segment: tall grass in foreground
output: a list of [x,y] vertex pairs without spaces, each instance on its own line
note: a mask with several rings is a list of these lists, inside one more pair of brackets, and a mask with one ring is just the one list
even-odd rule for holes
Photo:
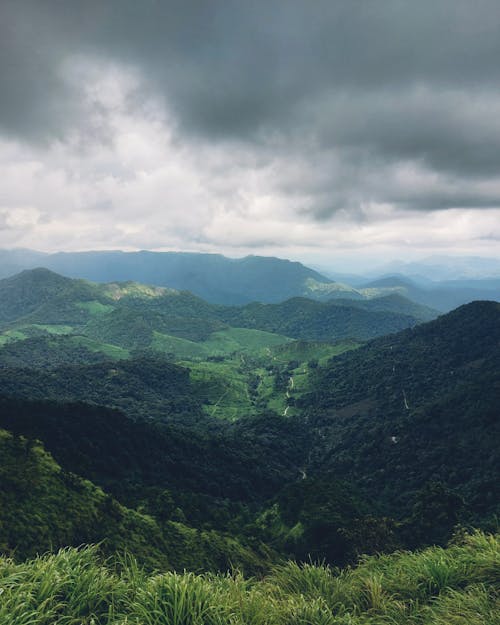
[[358,566],[340,571],[327,566],[301,565],[292,562],[276,567],[272,574],[263,580],[246,579],[238,573],[218,575],[167,572],[148,575],[128,556],[114,562],[101,560],[95,547],[67,549],[20,564],[0,557],[0,624],[4,625],[500,625],[500,537],[482,534],[478,532],[445,549],[435,547],[416,553],[404,552],[364,559]]

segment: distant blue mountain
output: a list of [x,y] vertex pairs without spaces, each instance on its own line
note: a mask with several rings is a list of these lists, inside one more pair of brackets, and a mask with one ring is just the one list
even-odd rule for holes
[[[305,297],[325,302],[330,300],[347,299],[361,301],[397,294],[402,295],[419,304],[441,312],[447,312],[458,306],[476,300],[500,300],[500,277],[448,279],[438,282],[423,276],[411,278],[402,272],[380,276],[363,285],[358,275],[328,273],[329,277],[300,263],[274,257],[249,256],[238,259],[231,259],[219,254],[141,251],[137,252],[99,251],[46,254],[29,250],[0,250],[0,278],[11,276],[25,269],[44,267],[67,277],[88,279],[97,282],[135,281],[140,283],[167,287],[191,292],[212,304],[231,305],[244,305],[252,302],[277,303],[296,297]],[[481,264],[477,259],[472,259],[471,273],[477,272]],[[463,275],[468,274],[463,261],[461,265]],[[491,268],[495,265],[492,261],[483,266]]]
[[255,301],[274,303],[298,296],[309,296],[319,300],[337,296],[348,297],[360,297],[352,288],[336,283],[300,263],[271,257],[248,256],[240,259],[233,259],[217,254],[142,251],[138,252],[102,251],[46,254],[38,254],[26,251],[17,250],[12,252],[1,252],[0,260],[3,260],[0,277],[11,275],[23,269],[41,266],[68,277],[89,279],[97,282],[134,281],[182,290],[188,290],[209,302],[230,305],[239,305]]

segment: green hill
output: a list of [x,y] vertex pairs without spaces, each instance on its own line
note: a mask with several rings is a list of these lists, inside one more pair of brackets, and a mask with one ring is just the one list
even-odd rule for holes
[[415,317],[390,310],[365,310],[354,303],[351,305],[339,304],[334,300],[327,303],[318,302],[304,298],[294,298],[279,304],[251,304],[238,308],[227,308],[220,311],[219,318],[233,326],[253,328],[274,332],[278,332],[294,338],[312,341],[336,341],[344,339],[352,339],[365,340],[413,326],[418,322]]
[[[42,441],[61,469],[87,479],[129,509],[152,518],[163,537],[165,523],[177,523],[196,531],[226,533],[240,545],[251,545],[270,554],[307,560],[308,554],[335,563],[353,561],[362,553],[446,542],[457,523],[491,527],[497,513],[498,427],[500,304],[479,301],[422,324],[434,312],[396,295],[367,301],[291,299],[278,304],[251,304],[229,307],[210,304],[189,293],[132,283],[95,284],[38,270],[0,281],[2,328],[0,343],[0,426],[16,435]],[[19,504],[8,498],[5,531],[15,522],[11,509]]]
[[0,368],[40,368],[51,369],[63,365],[70,365],[89,364],[107,361],[111,359],[121,360],[130,357],[129,351],[114,345],[103,343],[78,335],[57,335],[41,330],[41,336],[28,336],[37,329],[33,326],[23,329],[26,334],[24,340],[6,341],[0,349]]
[[472,516],[483,517],[498,510],[497,472],[500,464],[499,447],[498,399],[500,390],[500,304],[493,302],[474,302],[428,323],[391,336],[374,340],[356,350],[341,355],[316,370],[315,377],[310,379],[311,392],[298,400],[314,429],[320,434],[309,466],[323,470],[327,469],[360,485],[364,492],[389,506],[390,510],[407,510],[416,493],[430,482],[439,481],[463,496]]
[[[30,315],[50,302],[57,300],[71,289],[74,290],[75,282],[45,269],[35,269],[28,271],[24,271],[10,278],[0,280],[0,323],[10,322]],[[84,282],[78,285],[82,287],[85,292]]]
[[[0,541],[0,550],[20,560],[46,551],[83,543],[104,541],[103,550],[109,554],[126,549],[149,567],[188,569],[224,570],[235,562],[252,572],[262,565],[259,557],[233,539],[213,532],[205,533],[189,528],[181,523],[169,521],[161,525],[150,516],[128,509],[88,481],[62,469],[39,443],[0,430]],[[3,591],[5,578],[3,569],[0,573]],[[3,596],[0,602],[0,616],[4,605]]]
[[190,294],[158,287],[151,287],[131,282],[99,284],[65,278],[44,269],[37,269],[0,281],[0,321],[4,326],[2,342],[42,332],[52,333],[59,332],[82,334],[92,339],[126,349],[147,349],[153,344],[154,332],[195,342],[202,342],[228,327],[258,330],[293,338],[317,341],[334,341],[347,338],[364,340],[399,330],[429,318],[434,313],[398,297],[383,298],[369,303],[345,300],[322,303],[304,298],[294,298],[279,304],[251,304],[241,307],[214,306]]
[[[0,336],[0,367],[5,393],[25,397],[91,401],[126,410],[129,414],[162,420],[180,417],[198,418],[201,403],[205,415],[234,419],[255,415],[260,411],[270,409],[280,414],[295,416],[294,399],[308,387],[308,362],[314,363],[343,349],[331,346],[340,341],[360,341],[414,325],[424,316],[422,309],[400,298],[387,298],[379,303],[361,302],[351,305],[345,300],[323,303],[298,297],[280,304],[251,304],[241,307],[227,307],[210,304],[191,294],[162,287],[152,287],[132,282],[101,284],[64,278],[45,269],[35,269],[0,282],[0,314],[3,319],[3,332]],[[182,364],[191,370],[191,384],[182,389],[174,384],[170,391],[151,386],[137,372],[137,365],[104,363],[146,357],[152,362],[141,362],[154,380],[159,366],[153,363],[155,355]],[[292,344],[293,338],[302,340],[302,348],[294,347],[276,352],[277,348]],[[286,386],[292,376],[294,380],[293,394]],[[38,371],[20,371],[24,368]]]

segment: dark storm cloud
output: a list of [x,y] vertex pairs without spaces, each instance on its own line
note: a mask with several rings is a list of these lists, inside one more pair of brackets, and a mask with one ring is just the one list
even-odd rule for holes
[[[87,56],[132,67],[142,79],[141,89],[161,97],[174,115],[180,131],[195,141],[239,141],[258,148],[271,144],[282,157],[288,150],[310,152],[323,174],[316,194],[329,196],[310,211],[320,219],[363,200],[396,201],[402,206],[430,209],[457,206],[499,206],[499,197],[470,189],[461,196],[445,191],[403,192],[399,189],[383,189],[367,181],[392,165],[406,160],[452,180],[466,178],[472,183],[496,175],[500,168],[500,7],[498,0],[472,2],[459,0],[411,2],[314,1],[206,1],[66,0],[3,0],[0,9],[0,70],[1,74],[0,125],[4,133],[35,141],[62,136],[71,126],[86,125],[78,87],[60,71],[68,57]],[[333,167],[328,155],[332,153],[345,165]],[[316,178],[311,171],[309,185],[314,186]]]

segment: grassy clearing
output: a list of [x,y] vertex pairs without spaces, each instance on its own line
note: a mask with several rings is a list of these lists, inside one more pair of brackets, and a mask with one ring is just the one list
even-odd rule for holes
[[75,306],[78,308],[87,312],[92,316],[96,316],[105,314],[114,310],[114,306],[108,304],[104,304],[95,300],[90,301],[75,302]]
[[181,360],[197,360],[206,358],[210,353],[206,350],[204,344],[173,336],[164,334],[153,330],[153,336],[151,344],[151,348],[156,351],[166,354],[171,354],[175,358]]
[[69,335],[74,331],[73,327],[67,325],[49,324],[30,324],[20,326],[15,329],[9,330],[0,335],[0,346],[4,345],[7,343],[17,341],[22,341],[32,336],[38,336],[42,334],[47,334],[56,336]]
[[[210,415],[233,419],[256,414],[260,410],[270,410],[281,415],[293,416],[299,412],[293,405],[293,400],[310,390],[308,359],[324,360],[359,346],[352,342],[334,345],[301,341],[292,341],[283,336],[252,330],[232,328],[211,335],[210,340],[199,344],[190,343],[194,349],[186,349],[186,360],[179,363],[191,369],[191,378],[197,389],[197,393],[205,404],[205,412]],[[285,386],[276,385],[276,369],[287,369]],[[224,358],[222,362],[207,361],[207,352],[212,356]],[[193,351],[198,346],[208,348],[203,359],[201,351]],[[297,366],[288,369],[290,362],[295,362]],[[175,338],[173,342],[189,343]]]
[[29,336],[20,330],[16,329],[17,330],[9,330],[5,332],[0,336],[0,340],[2,344],[12,341],[17,341],[26,339]]
[[[68,325],[52,324],[31,324],[30,326],[26,326],[26,330],[29,330],[31,328],[45,332],[51,335],[61,336],[70,334],[74,331],[73,327]],[[21,330],[25,329],[23,326]]]
[[212,333],[206,341],[196,342],[157,332],[153,332],[152,349],[165,353],[173,354],[175,358],[183,360],[190,359],[198,360],[210,357],[228,357],[237,353],[261,355],[274,346],[283,344],[291,340],[286,337],[268,332],[241,328],[228,328],[228,329]]
[[274,359],[281,362],[286,362],[294,360],[305,362],[312,360],[317,360],[320,364],[333,357],[350,350],[358,348],[361,344],[351,341],[332,344],[323,342],[301,341],[299,340],[275,347],[271,350],[271,354]]
[[127,350],[118,346],[100,342],[83,336],[73,336],[72,339],[75,344],[87,348],[89,351],[102,353],[115,360],[123,360],[130,357],[130,352]]
[[102,563],[95,547],[78,550],[68,549],[21,564],[15,564],[7,559],[0,559],[0,622],[18,625],[210,625],[500,625],[500,537],[476,533],[448,549],[430,548],[418,553],[397,553],[387,556],[366,558],[356,567],[340,571],[326,566],[301,565],[291,562],[276,567],[272,574],[260,581],[244,578],[238,573],[218,575],[167,572],[148,575],[129,556]]
[[251,400],[249,393],[247,376],[238,371],[237,362],[228,361],[226,362],[184,362],[178,363],[189,368],[191,380],[196,390],[197,396],[203,401],[205,412],[212,416],[229,419],[234,419],[255,414],[255,407]]
[[204,345],[212,355],[223,355],[238,352],[259,354],[275,346],[286,344],[292,340],[287,337],[273,333],[257,330],[242,328],[228,328],[228,329],[216,332],[211,335]]

